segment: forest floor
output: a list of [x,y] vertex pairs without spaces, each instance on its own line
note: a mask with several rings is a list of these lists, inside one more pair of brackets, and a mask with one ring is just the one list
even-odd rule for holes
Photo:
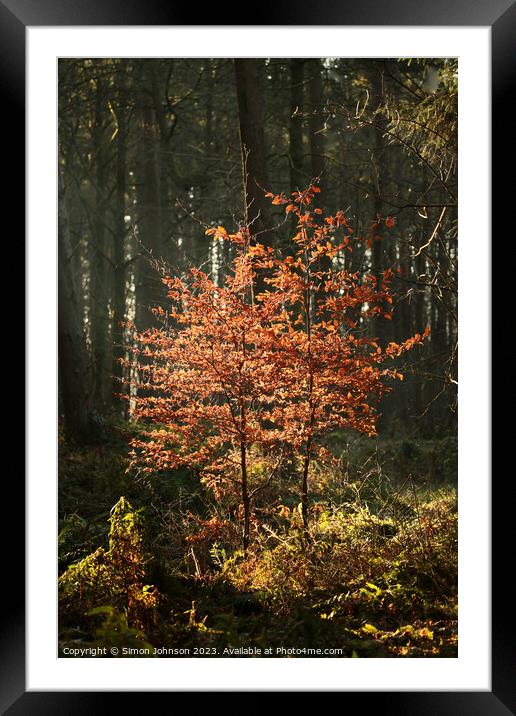
[[61,656],[79,656],[83,648],[119,648],[118,656],[240,656],[443,657],[457,657],[457,547],[456,440],[375,440],[334,435],[333,450],[340,455],[339,468],[329,471],[316,467],[311,478],[311,542],[304,545],[296,482],[286,475],[261,494],[254,510],[251,545],[245,558],[241,550],[238,508],[217,502],[193,475],[181,472],[142,480],[128,472],[128,427],[108,426],[100,446],[78,448],[61,441],[59,464],[59,566],[60,582],[59,643]]

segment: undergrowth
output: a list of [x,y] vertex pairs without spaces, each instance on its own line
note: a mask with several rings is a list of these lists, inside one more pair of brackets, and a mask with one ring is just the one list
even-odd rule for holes
[[[60,655],[78,655],[81,647],[129,647],[129,652],[162,647],[205,656],[246,656],[245,648],[262,649],[261,655],[278,656],[280,648],[294,648],[301,658],[305,649],[337,649],[342,657],[454,657],[457,653],[457,493],[450,479],[454,442],[408,445],[401,441],[347,443],[335,435],[335,441],[342,446],[340,465],[331,472],[315,465],[311,479],[314,496],[310,507],[311,542],[304,540],[297,486],[288,475],[280,476],[257,501],[252,527],[252,544],[245,559],[240,549],[241,535],[238,508],[230,503],[214,503],[195,475],[184,472],[139,479],[126,472],[126,436],[115,433],[102,448],[78,448],[60,443],[59,528]],[[431,460],[443,474],[431,481]]]

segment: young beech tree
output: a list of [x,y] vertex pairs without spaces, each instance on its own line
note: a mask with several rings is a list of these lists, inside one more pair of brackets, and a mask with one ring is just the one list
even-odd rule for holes
[[[308,485],[311,460],[331,458],[323,446],[325,436],[334,429],[350,428],[369,435],[375,435],[378,402],[387,389],[385,382],[388,377],[403,377],[394,369],[382,365],[424,339],[425,333],[382,349],[367,332],[369,319],[382,315],[390,319],[391,297],[389,287],[392,272],[386,271],[381,282],[374,276],[347,272],[338,268],[335,258],[350,249],[352,231],[342,211],[322,219],[322,210],[310,208],[318,188],[315,183],[302,192],[295,192],[290,199],[270,194],[274,205],[285,205],[285,213],[296,218],[298,233],[293,237],[294,249],[285,258],[263,244],[245,227],[231,235],[222,227],[208,229],[207,234],[232,243],[237,252],[224,286],[218,288],[204,272],[193,268],[187,279],[165,278],[171,310],[155,309],[163,327],[133,334],[143,361],[138,364],[140,387],[136,400],[135,417],[152,423],[142,438],[133,441],[133,464],[148,472],[182,466],[198,469],[202,479],[218,495],[232,486],[239,491],[243,510],[243,547],[247,550],[250,538],[251,508],[253,496],[271,482],[287,450],[301,459],[301,497],[304,533],[308,540]],[[270,467],[268,476],[253,470],[253,459],[259,454]],[[257,273],[266,289],[255,294]]]

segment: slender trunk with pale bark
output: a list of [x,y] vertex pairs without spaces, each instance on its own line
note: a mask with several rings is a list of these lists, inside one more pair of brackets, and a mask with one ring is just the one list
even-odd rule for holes
[[[138,194],[138,211],[139,215],[138,234],[140,244],[141,258],[139,266],[137,289],[136,322],[140,330],[154,326],[155,322],[151,309],[156,306],[161,297],[156,287],[161,287],[158,276],[151,262],[161,258],[162,252],[160,218],[157,145],[157,140],[153,109],[147,105],[143,105],[141,116],[141,127],[143,136],[140,144]],[[146,101],[145,95],[141,100]]]
[[[116,165],[116,183],[114,229],[114,247],[113,320],[112,386],[113,394],[121,394],[124,390],[123,380],[124,376],[122,360],[125,356],[123,323],[126,317],[126,270],[125,241],[126,237],[125,216],[126,168],[127,155],[125,107],[120,106],[117,117],[118,125]],[[125,404],[120,409],[125,413]]]

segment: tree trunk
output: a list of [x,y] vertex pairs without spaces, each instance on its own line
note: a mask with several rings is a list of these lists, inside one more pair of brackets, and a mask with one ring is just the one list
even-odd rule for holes
[[303,70],[305,61],[302,59],[290,59],[290,71],[291,93],[289,135],[290,171],[290,189],[292,193],[301,188],[306,184],[306,179],[303,174],[303,130],[301,114],[303,110]]
[[243,547],[244,553],[247,554],[250,541],[250,499],[248,489],[247,460],[247,454],[245,442],[241,441],[241,480],[242,500],[244,511]]
[[77,291],[70,267],[71,255],[72,255],[64,193],[62,189],[62,177],[60,177],[60,184],[58,216],[58,357],[61,394],[65,420],[65,434],[79,443],[88,443],[92,437],[91,404],[91,391],[89,365],[82,320],[77,299]]
[[[322,113],[324,99],[323,94],[322,67],[320,59],[312,59],[307,61],[308,72],[310,77],[309,87],[310,97],[310,120],[309,124],[310,132],[310,145],[311,167],[312,178],[320,177],[319,186],[322,186],[322,175],[325,166],[324,151],[324,136],[322,132],[324,125]],[[315,197],[315,205],[318,206],[319,195]]]
[[[238,105],[240,136],[243,171],[245,212],[252,235],[270,230],[270,217],[269,203],[264,194],[267,189],[267,176],[265,142],[264,136],[263,99],[260,88],[259,73],[262,64],[262,60],[252,59],[234,59]],[[267,242],[267,234],[259,236],[262,242]]]
[[[164,257],[170,265],[175,266],[177,262],[177,247],[170,239],[173,228],[171,218],[174,208],[171,201],[171,189],[172,191],[172,199],[176,198],[175,187],[171,177],[176,173],[169,170],[173,169],[173,159],[170,145],[176,121],[170,122],[162,100],[163,94],[160,88],[160,78],[156,70],[156,64],[154,60],[150,60],[149,67],[154,115],[157,129],[156,137],[149,136],[149,140],[154,143],[154,156],[156,179],[156,208],[152,210],[157,213],[157,225],[159,234],[157,240]],[[149,122],[153,120],[152,112],[148,117]],[[151,171],[150,165],[147,171]]]
[[308,496],[308,482],[309,470],[311,455],[311,441],[308,442],[303,464],[302,486],[301,497],[302,516],[303,526],[303,533],[306,544],[311,541],[309,530],[309,519]]
[[[117,117],[118,125],[116,167],[116,183],[114,229],[114,254],[113,311],[113,341],[112,364],[112,388],[114,396],[126,392],[123,384],[124,370],[121,362],[125,355],[124,340],[125,329],[122,325],[126,318],[126,268],[125,241],[126,237],[125,216],[126,168],[126,156],[127,152],[126,139],[126,123],[125,108],[120,101]],[[126,413],[125,403],[121,409],[122,413]]]
[[90,252],[90,302],[91,338],[94,373],[94,402],[101,412],[111,403],[109,377],[110,369],[108,345],[109,328],[108,271],[108,250],[106,244],[106,223],[108,190],[106,184],[106,161],[104,141],[105,125],[105,94],[102,79],[96,79],[96,88],[94,127],[92,133],[94,160],[95,199]]
[[137,289],[136,321],[139,331],[155,325],[154,318],[151,309],[156,306],[161,297],[158,289],[161,285],[152,261],[160,259],[162,250],[159,203],[159,192],[157,150],[157,139],[155,130],[154,113],[150,107],[145,105],[142,109],[142,125],[143,139],[140,146],[139,175],[139,216],[138,233],[142,255],[139,267],[139,275]]
[[[386,171],[385,143],[382,128],[382,120],[380,115],[376,115],[374,121],[378,126],[373,128],[374,136],[374,145],[373,156],[374,160],[373,171],[373,184],[375,188],[374,199],[374,205],[375,221],[382,216],[384,207],[383,194],[388,181]],[[384,264],[384,236],[383,221],[378,221],[378,227],[374,230],[371,250],[372,258],[372,271],[379,285],[383,278]],[[381,69],[375,64],[371,71],[370,80],[372,113],[376,112],[381,108],[383,101]],[[372,323],[374,335],[382,345],[385,341],[386,333],[386,320],[380,315],[375,317]]]
[[[310,122],[309,120],[311,171],[312,179],[318,179],[318,185],[322,192],[315,195],[313,201],[314,208],[322,209],[322,201],[327,199],[324,189],[323,174],[325,166],[324,152],[325,148],[324,136],[322,132],[324,125],[322,113],[324,98],[323,93],[322,66],[320,59],[311,59],[306,62],[310,80],[309,84],[310,102]],[[328,271],[331,266],[331,260],[326,256],[322,256],[317,263],[319,271]],[[322,216],[316,217],[315,221],[322,222]]]
[[[418,286],[414,303],[414,324],[412,329],[412,333],[419,332],[424,328],[423,324],[424,320],[426,296],[424,287]],[[424,390],[425,382],[417,374],[414,378],[414,397],[416,416],[417,418],[423,413],[425,405]],[[415,275],[416,281],[425,281],[424,276],[426,272],[426,260],[423,252],[419,253],[419,249],[424,242],[424,237],[420,235],[419,240],[415,247],[417,255],[415,262]]]

